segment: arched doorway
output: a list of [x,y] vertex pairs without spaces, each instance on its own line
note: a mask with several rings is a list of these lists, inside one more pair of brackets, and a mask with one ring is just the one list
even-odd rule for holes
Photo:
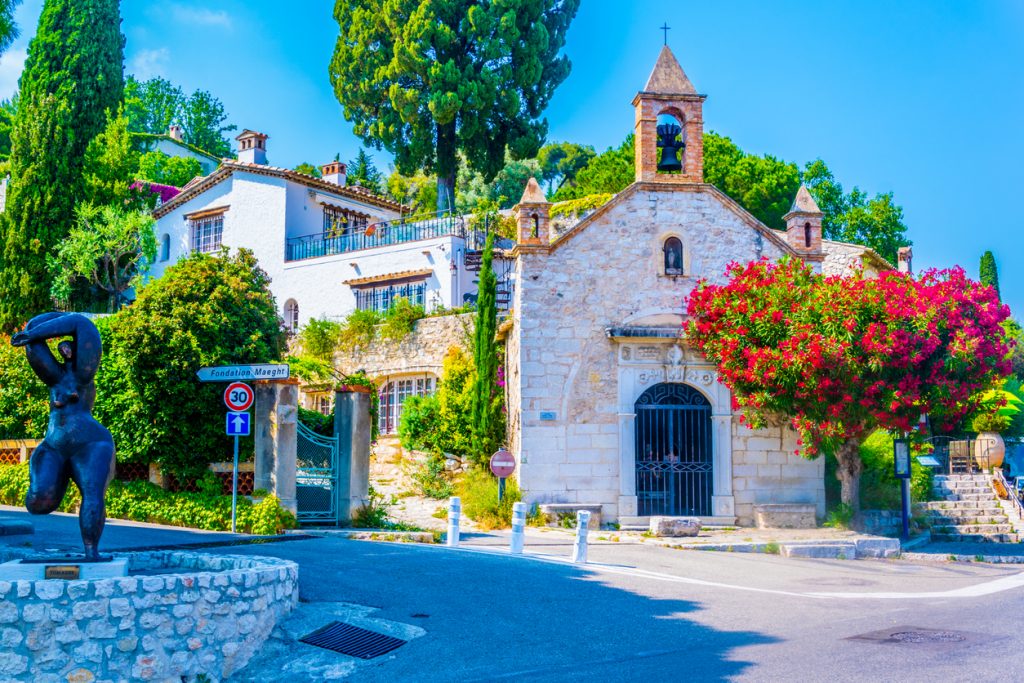
[[663,515],[670,516],[692,515],[707,516],[711,514],[713,485],[711,404],[698,390],[685,384],[663,383],[649,388],[636,400],[636,491],[639,516]]

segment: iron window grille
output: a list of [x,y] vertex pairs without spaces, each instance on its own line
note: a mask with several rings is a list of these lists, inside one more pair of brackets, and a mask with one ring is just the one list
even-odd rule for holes
[[191,220],[192,240],[192,248],[194,252],[209,253],[218,251],[222,247],[223,215],[219,215]]
[[355,291],[357,310],[373,310],[379,312],[386,312],[395,302],[399,298],[404,298],[414,305],[425,306],[426,296],[426,282],[397,285],[390,285],[382,287],[359,289]]

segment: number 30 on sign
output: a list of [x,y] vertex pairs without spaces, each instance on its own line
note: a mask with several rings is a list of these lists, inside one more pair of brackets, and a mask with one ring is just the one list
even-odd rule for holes
[[224,402],[228,409],[234,412],[244,412],[252,405],[254,398],[254,393],[252,388],[247,384],[240,382],[234,382],[227,386],[224,395]]

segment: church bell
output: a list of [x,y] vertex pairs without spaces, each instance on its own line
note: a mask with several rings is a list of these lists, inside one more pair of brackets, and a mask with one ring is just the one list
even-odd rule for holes
[[685,143],[679,138],[682,128],[678,125],[671,123],[657,126],[658,141],[657,146],[661,151],[657,167],[657,172],[680,172],[682,168],[681,158]]

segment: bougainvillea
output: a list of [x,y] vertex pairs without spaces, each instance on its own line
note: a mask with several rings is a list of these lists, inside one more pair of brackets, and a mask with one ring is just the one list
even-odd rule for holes
[[812,458],[824,451],[837,455],[843,502],[859,509],[858,480],[862,465],[858,453],[859,440],[877,428],[912,433],[924,412],[940,429],[950,427],[975,408],[975,394],[1010,372],[1010,345],[1000,324],[1009,317],[1009,309],[1000,303],[994,289],[969,280],[961,269],[925,272],[920,278],[889,271],[876,278],[821,276],[801,261],[788,259],[776,264],[763,259],[746,265],[730,264],[724,286],[702,282],[688,300],[687,340],[718,366],[721,381],[731,390],[734,407],[752,427],[787,418],[799,435],[800,454]]

